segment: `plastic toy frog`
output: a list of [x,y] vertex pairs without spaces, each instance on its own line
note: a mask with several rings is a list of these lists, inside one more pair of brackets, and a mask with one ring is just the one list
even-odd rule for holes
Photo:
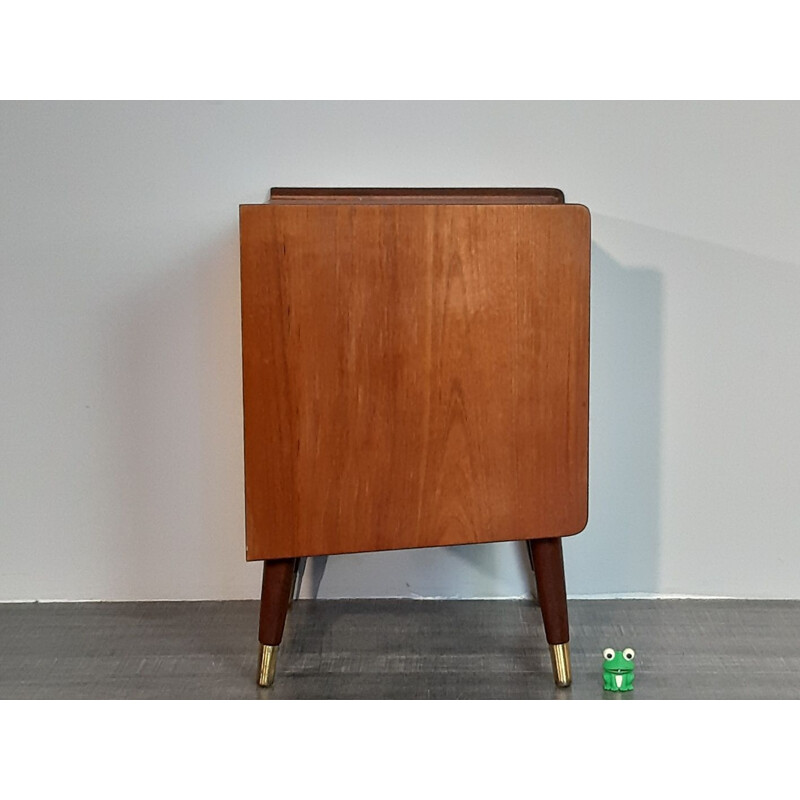
[[620,652],[610,648],[606,648],[603,652],[604,663],[603,668],[604,690],[615,692],[624,692],[633,690],[635,651],[631,648],[626,648]]

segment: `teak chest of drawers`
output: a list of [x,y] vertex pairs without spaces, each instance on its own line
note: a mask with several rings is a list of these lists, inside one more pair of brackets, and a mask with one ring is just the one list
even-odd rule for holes
[[588,512],[588,424],[590,217],[586,207],[567,203],[556,189],[272,189],[269,204],[240,206],[245,478],[247,560],[264,560],[260,631],[262,686],[271,684],[298,558],[317,555],[515,540],[528,542],[557,684],[570,684],[567,609],[560,538],[583,530]]

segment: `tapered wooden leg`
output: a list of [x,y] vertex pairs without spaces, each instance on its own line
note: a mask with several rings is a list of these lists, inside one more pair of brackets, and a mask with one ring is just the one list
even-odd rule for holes
[[538,596],[541,608],[546,637],[550,650],[554,676],[556,684],[561,687],[569,686],[571,682],[571,667],[569,647],[569,629],[562,546],[560,537],[528,540],[529,551],[535,576]]
[[271,686],[274,680],[277,649],[282,639],[292,588],[297,558],[265,560],[263,570],[259,628],[259,641],[261,646],[258,684],[265,687]]

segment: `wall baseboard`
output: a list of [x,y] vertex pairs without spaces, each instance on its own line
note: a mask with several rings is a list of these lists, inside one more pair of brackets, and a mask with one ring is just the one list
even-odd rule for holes
[[[608,593],[606,594],[568,595],[568,601],[601,600],[681,600],[704,601],[757,601],[800,602],[800,598],[784,597],[742,597],[692,594],[638,593]],[[74,600],[54,599],[38,600],[24,599],[0,600],[0,605],[23,604],[78,604],[101,603],[178,603],[255,601],[259,598],[229,598],[223,599],[191,598],[133,599],[88,599]],[[444,596],[398,595],[396,596],[364,597],[344,597],[299,598],[303,600],[312,599],[316,601],[369,600],[457,601],[536,601],[529,595],[463,597],[459,596]]]

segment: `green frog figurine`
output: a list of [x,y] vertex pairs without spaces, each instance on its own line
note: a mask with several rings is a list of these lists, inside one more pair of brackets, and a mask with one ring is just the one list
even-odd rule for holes
[[631,648],[626,648],[620,652],[610,648],[606,648],[603,652],[603,670],[604,690],[615,692],[625,692],[633,690],[635,651]]

